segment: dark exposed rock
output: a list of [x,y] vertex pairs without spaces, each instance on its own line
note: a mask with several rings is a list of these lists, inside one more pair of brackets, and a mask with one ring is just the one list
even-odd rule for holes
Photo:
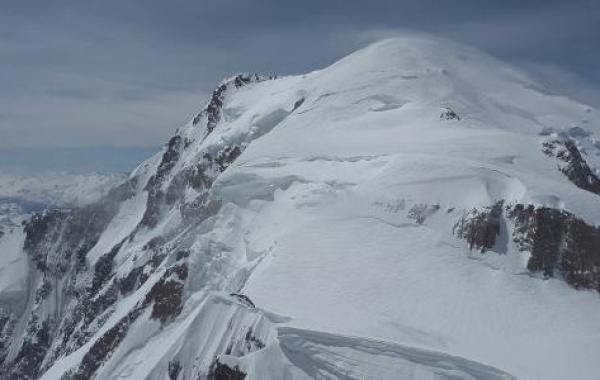
[[[49,356],[51,360],[55,360],[55,358],[68,353],[84,344],[83,333],[76,328],[84,317],[84,306],[81,304],[77,304],[62,320],[55,337],[55,341],[59,342]],[[74,344],[73,342],[79,342]]]
[[567,211],[543,207],[516,205],[507,213],[514,222],[515,226],[513,236],[520,249],[530,252],[531,256],[527,266],[529,270],[542,273],[547,277],[552,277],[559,274],[571,285],[577,288],[595,289],[600,292],[600,228],[588,224]]
[[[205,109],[195,116],[192,122],[194,126],[199,123],[203,116],[207,116],[207,120],[205,136],[206,136],[212,132],[220,120],[224,97],[227,89],[232,85],[236,88],[239,88],[254,82],[254,83],[266,80],[266,78],[259,76],[256,74],[251,75],[239,74],[218,86],[213,92],[210,100]],[[267,79],[276,79],[277,78],[272,76]]]
[[46,269],[47,251],[43,246],[43,243],[51,239],[57,240],[60,231],[61,223],[68,216],[67,212],[60,210],[47,210],[42,213],[33,215],[31,219],[24,223],[24,230],[26,237],[24,243],[24,250],[28,253],[38,270],[42,271]]
[[[14,330],[14,326],[15,320],[14,315],[3,310],[0,310],[0,363],[4,363],[6,358],[11,341],[11,336]],[[3,367],[4,366],[0,365],[0,376],[3,372]]]
[[91,323],[94,319],[117,301],[118,297],[118,293],[117,288],[114,283],[111,283],[101,294],[94,298],[89,296],[85,298],[81,301],[84,306],[84,320],[85,324]]
[[501,201],[492,206],[481,210],[473,210],[461,218],[454,228],[454,233],[468,242],[471,249],[479,249],[483,252],[494,246],[506,209],[506,216],[513,224],[512,236],[519,249],[531,253],[526,267],[531,272],[540,273],[545,277],[560,277],[575,288],[595,289],[600,292],[600,227],[593,226],[572,214],[564,210],[520,204],[504,207]]
[[440,115],[440,119],[445,120],[461,120],[460,116],[452,109],[450,107],[446,107],[442,112]]
[[37,377],[42,361],[51,343],[49,322],[46,320],[39,325],[35,319],[30,321],[28,329],[28,333],[25,338],[20,350],[11,364],[10,374],[10,378],[19,379],[33,379]]
[[49,209],[41,213],[33,215],[29,221],[24,222],[24,230],[27,236],[27,238],[24,243],[24,248],[27,250],[35,249],[45,238],[51,228],[55,227],[56,221],[60,220],[65,215],[61,210],[53,209]]
[[[234,80],[235,87],[238,88],[243,86],[251,82],[253,78],[253,76],[240,74],[241,75],[237,75]],[[254,76],[254,78],[258,78],[258,76]]]
[[293,107],[292,112],[296,110],[304,103],[305,99],[306,98],[302,97],[294,103]]
[[254,303],[251,301],[249,297],[243,294],[235,293],[230,293],[230,296],[233,296],[247,306],[254,308],[256,307]]
[[35,299],[36,299],[36,303],[38,303],[43,299],[47,298],[47,297],[50,293],[52,290],[52,286],[50,282],[46,279],[42,283],[40,287],[36,290]]
[[211,187],[215,176],[224,171],[244,150],[244,146],[227,146],[213,156],[212,154],[204,153],[202,162],[194,167],[189,173],[186,172],[189,178],[189,183],[195,190],[207,189]]
[[135,320],[140,316],[144,309],[141,307],[137,307],[124,317],[111,328],[100,338],[95,342],[84,356],[78,368],[69,374],[68,378],[75,380],[85,380],[93,378],[93,375],[100,366],[110,358],[110,356],[115,349],[122,341],[125,337],[128,330]]
[[170,268],[166,273],[168,274],[175,273],[180,280],[184,281],[187,279],[188,273],[188,268],[187,264],[183,263],[185,264],[180,264]]
[[117,301],[118,297],[118,291],[112,283],[108,288],[96,297],[87,296],[85,295],[79,298],[75,306],[63,319],[54,338],[60,343],[54,347],[53,351],[50,356],[54,359],[62,355],[71,353],[86,343],[100,325],[94,326],[90,324],[99,317]]
[[169,268],[161,278],[152,288],[146,297],[143,304],[146,305],[153,304],[151,316],[152,319],[157,319],[164,323],[168,320],[180,314],[183,307],[182,300],[184,284],[183,282],[187,278],[188,272],[187,264],[180,264]]
[[[185,192],[188,186],[200,192],[207,192],[216,177],[228,167],[244,150],[244,144],[228,146],[215,153],[204,153],[202,162],[192,167],[185,168],[176,173],[166,185],[167,175],[175,165],[181,155],[181,151],[187,145],[178,134],[170,140],[155,175],[151,177],[145,187],[148,192],[146,208],[139,227],[155,227],[162,213],[169,210],[184,198]],[[226,90],[231,86],[238,88],[253,82],[265,80],[257,75],[247,75],[241,74],[225,82],[215,89],[207,106],[201,113],[194,118],[193,123],[197,124],[205,114],[207,121],[205,137],[212,132],[221,119],[222,108]],[[206,213],[201,199],[194,204],[180,206],[183,208],[182,212],[187,219],[210,216],[210,212]]]
[[129,272],[127,276],[119,280],[119,288],[122,295],[126,295],[132,292],[143,284],[147,280],[148,276],[145,272],[145,266],[140,266],[133,269]]
[[152,269],[153,270],[154,270],[159,267],[162,262],[167,258],[167,254],[165,253],[158,252],[154,252],[149,262]]
[[519,204],[508,212],[509,217],[513,220],[515,225],[513,234],[514,240],[518,245],[520,250],[531,252],[531,257],[528,262],[527,268],[532,271],[541,271],[544,275],[549,277],[553,276],[558,263],[565,228],[563,211],[543,208],[537,208],[532,205],[525,206]]
[[193,167],[182,170],[172,181],[167,192],[166,203],[173,202],[183,199],[183,195],[186,187],[190,186],[195,190],[201,193],[193,201],[185,202],[180,204],[180,211],[183,217],[188,221],[201,221],[213,215],[221,208],[221,201],[208,198],[208,192],[215,178],[229,167],[239,156],[243,151],[245,145],[241,145],[227,146],[214,154],[205,153],[201,162]]
[[181,298],[183,290],[183,285],[181,282],[172,280],[162,280],[152,288],[148,299],[147,297],[148,302],[153,301],[154,303],[151,316],[153,319],[157,319],[164,323],[171,317],[179,314],[182,309]]
[[499,201],[493,206],[480,210],[474,209],[467,214],[462,216],[460,220],[454,225],[454,233],[460,238],[465,239],[468,243],[470,249],[478,249],[483,253],[495,245],[496,239],[500,232],[500,219],[502,216],[503,201]]
[[224,171],[235,159],[237,159],[242,152],[242,149],[238,146],[228,146],[218,153],[214,160],[214,161],[218,166],[220,172]]
[[176,163],[180,156],[181,140],[181,136],[175,135],[168,141],[167,148],[157,169],[154,180],[148,183],[146,189],[154,184],[161,184],[164,177],[173,167]]
[[178,380],[178,377],[182,367],[179,361],[170,361],[168,364],[168,371],[169,379],[172,380]]
[[231,368],[217,359],[213,364],[207,378],[210,380],[242,380],[246,378],[246,374],[237,367]]
[[[122,202],[134,195],[136,180],[132,179],[113,189],[105,196],[97,202],[75,210],[50,210],[34,215],[24,226],[25,235],[24,250],[33,262],[38,273],[31,276],[38,276],[41,280],[32,300],[31,313],[24,318],[27,327],[25,336],[14,358],[9,362],[2,362],[2,377],[7,378],[34,378],[58,357],[79,347],[86,342],[90,335],[89,323],[98,317],[116,301],[118,292],[112,291],[110,286],[100,291],[112,275],[112,260],[118,250],[118,246],[99,259],[95,266],[91,283],[88,282],[89,274],[87,270],[86,255],[94,245],[118,211]],[[66,314],[55,321],[46,317],[45,310],[56,308],[55,301],[48,297],[53,291],[60,292],[61,303],[65,305]],[[45,368],[40,367],[43,361]]]
[[182,145],[182,140],[180,136],[176,135],[170,139],[164,152],[160,163],[155,174],[150,178],[146,184],[145,189],[148,193],[146,208],[140,224],[141,226],[152,227],[156,226],[160,215],[161,207],[165,199],[165,195],[161,188],[167,175],[176,164],[180,156],[180,152]]
[[253,333],[252,329],[249,329],[246,334],[245,336],[245,340],[247,344],[246,351],[247,352],[253,352],[261,349],[265,347],[266,346],[264,342],[254,336]]
[[177,201],[183,198],[186,188],[189,186],[197,190],[205,190],[211,187],[215,177],[226,169],[242,152],[241,146],[228,146],[216,153],[214,157],[207,153],[203,157],[203,161],[199,164],[193,167],[184,169],[175,175],[169,184],[164,199],[167,205],[172,205]]
[[[133,195],[135,181],[131,180],[110,191],[107,195],[97,202],[73,211],[65,210],[48,210],[34,216],[23,225],[26,236],[24,244],[24,249],[34,262],[39,270],[60,277],[64,274],[67,268],[74,264],[80,269],[88,250],[92,248],[108,224],[117,213],[121,203]],[[77,260],[71,260],[72,252],[76,252]],[[56,246],[57,241],[60,245]]]
[[[211,97],[209,103],[203,113],[207,116],[206,135],[210,134],[220,119],[221,115],[221,109],[223,102],[223,97],[224,93],[227,88],[227,84],[223,83],[214,90]],[[203,114],[201,113],[193,120],[194,124],[198,123]]]
[[144,250],[150,250],[154,252],[158,252],[160,247],[165,243],[165,238],[159,235],[149,240],[143,247]]
[[573,183],[580,188],[600,195],[600,179],[588,165],[586,161],[583,157],[575,141],[570,138],[565,138],[544,142],[542,152],[551,157],[555,157],[564,164],[559,165],[559,170]]
[[243,339],[239,339],[242,335],[244,330],[237,332],[238,336],[230,341],[226,349],[222,354],[228,355],[236,357],[242,357],[250,353],[255,352],[262,349],[266,347],[266,344],[260,339],[254,335],[253,327],[247,327]]
[[87,265],[86,256],[88,251],[93,247],[88,245],[85,245],[77,249],[75,257],[75,268],[76,272],[81,272],[87,269]]
[[439,210],[440,206],[438,205],[416,204],[408,211],[408,218],[415,220],[417,224],[423,224],[428,217],[432,215]]
[[188,257],[191,253],[192,252],[188,249],[183,249],[176,252],[176,260],[178,261]]
[[201,198],[191,204],[186,204],[182,206],[182,214],[189,219],[191,217],[207,217],[211,215],[211,212],[193,212],[201,208],[206,211],[206,199],[205,197],[215,178],[227,168],[243,151],[245,145],[236,145],[232,146],[227,146],[213,155],[205,152],[202,162],[192,167],[181,170],[172,178],[167,188],[166,193],[161,190],[158,176],[153,176],[146,187],[149,193],[145,212],[140,225],[150,227],[155,227],[163,210],[173,206],[177,202],[183,199],[187,187],[190,186],[197,191],[201,192]]
[[[56,339],[61,342],[52,354],[52,358],[56,358],[62,355],[69,354],[84,345],[88,340],[106,320],[110,313],[106,313],[110,308],[118,299],[119,292],[117,287],[112,281],[100,294],[95,297],[88,295],[79,297],[75,307],[64,318],[59,329]],[[91,323],[96,320],[96,324]]]
[[144,214],[140,223],[141,226],[145,226],[151,228],[156,226],[159,220],[160,214],[160,207],[163,202],[164,198],[164,193],[160,190],[156,190],[149,193],[147,201],[146,208]]
[[566,242],[566,251],[561,258],[560,270],[567,282],[577,288],[590,288],[595,289],[600,293],[600,228],[588,225],[580,219],[572,220],[567,231]]
[[94,266],[94,275],[90,291],[91,294],[95,294],[109,277],[111,276],[112,272],[113,265],[113,261],[115,257],[121,248],[125,241],[125,239],[119,243],[112,248],[110,252],[100,257],[97,261]]

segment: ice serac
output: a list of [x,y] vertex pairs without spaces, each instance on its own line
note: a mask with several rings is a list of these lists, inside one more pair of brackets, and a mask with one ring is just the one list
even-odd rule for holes
[[[596,109],[550,93],[513,68],[469,47],[425,36],[406,36],[378,42],[323,69],[303,75],[277,78],[242,74],[226,79],[213,92],[206,107],[170,139],[163,149],[132,172],[128,180],[94,203],[75,209],[45,210],[1,238],[0,325],[0,377],[31,379],[338,379],[513,379],[595,379],[600,371],[600,322],[600,228],[600,197],[596,190],[600,158],[600,117]],[[13,268],[20,278],[3,276]]]

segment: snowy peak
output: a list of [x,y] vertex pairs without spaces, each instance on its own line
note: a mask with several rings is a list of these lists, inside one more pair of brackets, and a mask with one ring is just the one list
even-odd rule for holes
[[600,125],[597,111],[564,97],[550,95],[523,74],[481,52],[447,41],[417,35],[378,42],[325,68],[305,75],[278,77],[239,74],[218,84],[205,108],[169,140],[163,150],[140,165],[127,180],[97,202],[75,210],[53,210],[37,215],[2,244],[12,251],[2,270],[18,268],[27,280],[0,283],[1,374],[14,378],[280,379],[392,377],[398,375],[428,378],[594,378],[600,369],[594,355],[598,350],[599,277],[600,199],[596,190]]
[[599,122],[597,112],[591,114],[591,107],[578,104],[564,97],[553,95],[525,75],[506,64],[478,50],[446,40],[416,35],[380,41],[350,55],[322,71],[322,75],[334,77],[337,83],[360,82],[362,77],[369,84],[386,81],[392,83],[398,94],[405,94],[405,99],[436,107],[450,106],[460,114],[467,116],[474,122],[522,133],[537,134],[543,125],[560,129],[582,123],[595,123]]

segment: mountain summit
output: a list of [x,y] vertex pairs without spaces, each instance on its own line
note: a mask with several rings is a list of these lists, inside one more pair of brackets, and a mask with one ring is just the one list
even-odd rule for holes
[[511,67],[467,46],[423,36],[409,36],[377,42],[321,70],[304,75],[280,77],[242,74],[226,79],[214,90],[208,104],[157,153],[132,172],[128,180],[98,202],[74,210],[48,210],[33,217],[21,229],[2,237],[11,253],[27,257],[27,266],[2,262],[1,273],[18,270],[26,281],[0,285],[0,372],[5,378],[82,379],[423,379],[443,378],[480,379],[595,379],[599,373],[600,331],[600,192],[600,117],[597,110],[551,92]]

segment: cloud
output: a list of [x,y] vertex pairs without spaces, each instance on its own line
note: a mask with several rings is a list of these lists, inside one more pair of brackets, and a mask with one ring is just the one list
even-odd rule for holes
[[[140,146],[157,145],[167,140],[177,127],[188,121],[204,104],[207,95],[199,91],[192,92],[181,90],[150,92],[146,90],[135,89],[125,90],[119,87],[114,88],[108,87],[101,90],[95,89],[93,97],[89,96],[82,97],[57,95],[50,91],[37,96],[24,99],[18,98],[0,97],[0,102],[12,111],[0,120],[1,147],[26,147],[45,146],[64,147],[87,146]],[[88,87],[84,86],[82,91],[88,91]]]
[[432,0],[415,1],[381,0],[368,2],[334,0],[293,2],[270,0],[241,1],[225,0],[217,2],[176,0],[86,1],[57,0],[53,1],[4,2],[0,7],[0,113],[0,147],[32,146],[159,145],[201,107],[206,96],[223,77],[242,71],[281,74],[301,73],[323,67],[375,39],[407,30],[431,33],[474,45],[520,66],[537,77],[554,90],[563,91],[593,105],[598,105],[600,50],[599,4],[593,1],[519,1],[485,2],[466,0],[449,2]]
[[[444,23],[422,27],[420,31],[438,35],[482,49],[501,59],[508,61],[519,68],[551,91],[574,98],[584,103],[600,108],[600,71],[596,70],[600,62],[600,23],[600,3],[589,1],[573,1],[571,2],[547,2],[543,6],[524,9],[520,7],[507,7],[498,12],[489,11],[495,16],[459,18],[448,17]],[[403,27],[374,27],[346,35],[347,44],[359,46],[384,38],[406,33],[414,33],[415,29]]]
[[528,61],[523,61],[515,63],[525,71],[535,80],[540,83],[545,87],[551,89],[554,93],[570,97],[578,101],[600,109],[600,88],[598,83],[594,83],[579,74],[554,64]]

